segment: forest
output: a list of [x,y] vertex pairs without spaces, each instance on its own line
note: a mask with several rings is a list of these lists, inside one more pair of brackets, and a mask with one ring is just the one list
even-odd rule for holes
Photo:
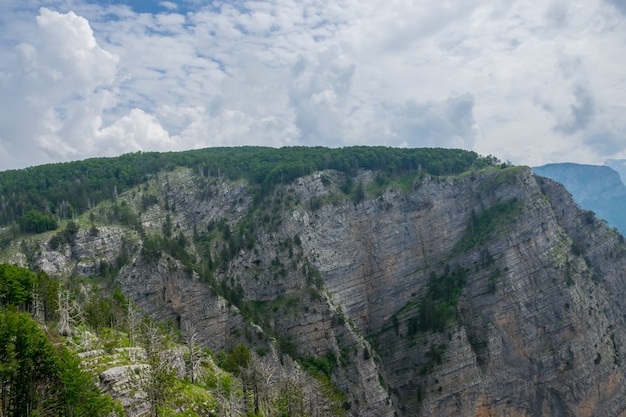
[[319,170],[331,169],[352,174],[361,169],[376,170],[395,177],[406,173],[423,172],[432,175],[452,175],[500,163],[494,156],[483,157],[474,152],[462,150],[435,148],[406,149],[382,147],[348,147],[344,148],[300,147],[270,148],[264,147],[238,147],[234,148],[215,148],[178,152],[139,152],[112,158],[96,158],[80,161],[44,165],[18,170],[0,171],[0,225],[18,225],[21,232],[40,232],[57,228],[57,220],[69,219],[81,214],[106,199],[113,199],[119,194],[145,181],[158,172],[183,167],[192,168],[201,175],[226,177],[233,180],[244,179],[256,188],[257,199],[266,194],[277,184],[284,183]]

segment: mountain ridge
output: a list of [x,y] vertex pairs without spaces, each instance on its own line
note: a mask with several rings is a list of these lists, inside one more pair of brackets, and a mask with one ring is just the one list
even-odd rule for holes
[[278,180],[260,196],[258,182],[212,174],[185,166],[162,172],[75,217],[80,229],[72,234],[56,230],[21,236],[2,252],[2,260],[42,269],[53,276],[112,274],[115,283],[145,313],[185,331],[190,325],[196,329],[203,345],[217,351],[245,343],[254,351],[270,349],[308,372],[322,372],[342,394],[344,415],[557,416],[626,415],[624,364],[626,329],[624,313],[626,250],[623,236],[577,205],[563,186],[524,167],[508,166],[488,158],[458,171],[436,176],[416,159],[405,173],[351,166],[344,171],[328,168]]
[[590,165],[570,163],[556,163],[532,168],[536,173],[553,179],[563,184],[572,194],[576,202],[585,209],[594,211],[599,217],[604,219],[612,226],[617,228],[622,234],[626,233],[626,217],[624,213],[626,206],[626,186],[621,179],[620,174],[608,165]]

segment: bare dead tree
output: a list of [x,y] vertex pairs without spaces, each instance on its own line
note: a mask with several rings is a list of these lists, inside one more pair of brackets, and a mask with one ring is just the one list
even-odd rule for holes
[[144,347],[150,368],[148,374],[142,380],[143,389],[146,394],[150,409],[150,416],[157,417],[162,408],[168,401],[171,397],[175,378],[175,371],[171,363],[171,358],[167,351],[167,339],[164,333],[155,322],[145,317],[142,328]]
[[185,331],[183,336],[183,340],[187,347],[189,375],[192,383],[196,383],[202,376],[203,364],[207,362],[208,358],[207,356],[197,342],[198,336],[195,326],[189,324],[185,326]]
[[71,299],[69,291],[65,290],[62,290],[57,293],[58,303],[58,307],[57,311],[59,318],[57,326],[58,333],[64,336],[69,336],[72,332],[72,327],[75,327],[81,315],[81,312],[77,303]]
[[281,380],[278,387],[278,391],[274,401],[274,406],[279,416],[280,415],[288,415],[292,417],[307,417],[307,410],[302,381],[296,376],[291,376]]
[[303,396],[308,404],[310,417],[318,417],[337,416],[342,414],[342,406],[336,388],[329,378],[314,378],[310,376],[302,375],[303,379]]
[[40,325],[45,325],[45,310],[43,300],[40,292],[38,289],[34,289],[32,296],[32,311],[33,309],[32,315],[33,319]]
[[132,348],[136,346],[137,342],[137,334],[138,334],[141,322],[141,314],[132,302],[128,299],[127,308],[127,313],[128,333],[130,349],[129,350],[129,360],[134,361],[135,359],[135,352]]
[[253,410],[255,414],[261,414],[271,416],[273,407],[273,392],[275,388],[274,374],[275,370],[272,365],[253,357],[247,367],[242,373],[243,378],[248,386],[248,390],[252,392],[253,400]]
[[241,381],[237,378],[229,374],[218,375],[217,386],[215,393],[218,405],[218,417],[236,417],[245,415],[246,408],[242,393]]

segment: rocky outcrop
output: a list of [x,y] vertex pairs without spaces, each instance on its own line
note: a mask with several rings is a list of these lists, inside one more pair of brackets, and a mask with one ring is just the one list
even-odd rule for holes
[[193,325],[198,333],[202,335],[200,342],[205,346],[217,351],[230,347],[240,340],[240,332],[244,325],[244,319],[237,309],[213,291],[206,285],[187,275],[175,259],[163,257],[156,264],[144,263],[139,259],[123,269],[120,273],[120,281],[123,291],[131,298],[142,313],[161,321],[171,321],[179,328],[185,330],[188,326]]
[[[626,415],[625,344],[626,247],[622,236],[588,212],[580,210],[564,187],[523,167],[507,167],[451,177],[416,176],[411,184],[380,186],[374,173],[363,171],[351,180],[365,189],[372,183],[369,196],[344,195],[345,175],[332,171],[318,172],[279,186],[261,200],[253,200],[254,191],[246,183],[196,177],[190,170],[165,173],[139,191],[120,197],[139,212],[144,235],[126,229],[102,228],[96,237],[83,231],[70,251],[42,252],[37,261],[51,273],[64,273],[71,266],[88,276],[91,259],[113,259],[125,238],[128,258],[117,278],[123,290],[143,312],[161,320],[170,320],[182,329],[193,324],[205,346],[218,351],[241,341],[254,346],[278,347],[305,366],[319,365],[342,394],[347,415],[456,416],[565,416]],[[178,258],[166,251],[149,258],[140,250],[148,235],[161,233],[165,225],[184,237],[195,264]],[[206,277],[198,273],[207,249],[219,266]],[[142,196],[152,192],[159,200],[142,208]]]

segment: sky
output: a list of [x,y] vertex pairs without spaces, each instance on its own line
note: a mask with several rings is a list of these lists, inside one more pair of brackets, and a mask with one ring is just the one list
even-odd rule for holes
[[0,170],[142,151],[174,151],[219,146],[255,145],[276,147],[301,145],[339,147],[357,145],[463,148],[516,164],[535,166],[556,162],[603,164],[606,159],[626,159],[626,0],[482,0],[270,0],[266,1],[152,0],[0,0]]

